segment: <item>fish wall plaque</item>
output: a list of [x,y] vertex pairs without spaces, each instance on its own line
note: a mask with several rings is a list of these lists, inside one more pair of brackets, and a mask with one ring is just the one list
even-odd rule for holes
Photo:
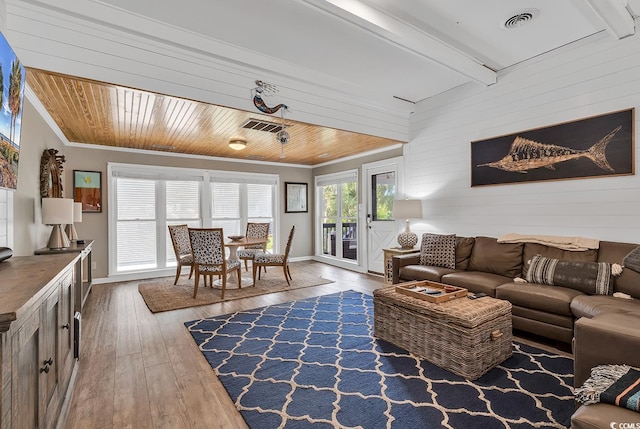
[[625,110],[498,137],[471,142],[471,186],[477,186],[523,182],[634,174],[634,108]]

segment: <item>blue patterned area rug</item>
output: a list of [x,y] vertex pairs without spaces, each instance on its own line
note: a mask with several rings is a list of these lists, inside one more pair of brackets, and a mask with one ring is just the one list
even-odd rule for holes
[[538,428],[567,427],[574,409],[572,390],[573,376],[573,360],[516,342],[513,356],[475,381],[471,382],[437,367],[373,336],[373,304],[371,296],[351,291],[300,300],[184,323],[251,429],[280,428],[439,428]]

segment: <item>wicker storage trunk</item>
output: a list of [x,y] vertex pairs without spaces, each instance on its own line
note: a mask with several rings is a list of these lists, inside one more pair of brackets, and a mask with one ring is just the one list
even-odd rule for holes
[[437,304],[395,292],[395,286],[374,290],[374,335],[427,360],[432,363],[469,380],[474,380],[512,355],[512,345],[511,304],[507,301],[486,297],[474,300],[465,297]]

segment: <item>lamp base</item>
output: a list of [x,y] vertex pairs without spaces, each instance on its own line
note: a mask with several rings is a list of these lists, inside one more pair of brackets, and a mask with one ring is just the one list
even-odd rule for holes
[[53,227],[47,246],[50,249],[61,249],[70,247],[70,243],[68,238],[66,234],[63,230],[61,225],[57,224],[52,226]]
[[418,237],[415,233],[408,231],[404,231],[398,235],[397,240],[398,244],[400,245],[403,250],[412,249],[416,245],[418,241]]
[[68,239],[72,242],[77,242],[78,238],[78,235],[74,224],[68,224],[65,229]]

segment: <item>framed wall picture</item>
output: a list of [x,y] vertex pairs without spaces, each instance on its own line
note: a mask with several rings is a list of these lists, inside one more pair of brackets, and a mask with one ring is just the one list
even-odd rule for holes
[[478,186],[538,181],[629,175],[634,174],[634,135],[634,108],[578,120],[492,138],[471,143],[471,186]]
[[308,185],[304,183],[285,182],[285,213],[299,213],[308,212]]
[[102,208],[101,177],[101,172],[95,171],[74,170],[74,202],[82,202],[82,213],[102,213]]

